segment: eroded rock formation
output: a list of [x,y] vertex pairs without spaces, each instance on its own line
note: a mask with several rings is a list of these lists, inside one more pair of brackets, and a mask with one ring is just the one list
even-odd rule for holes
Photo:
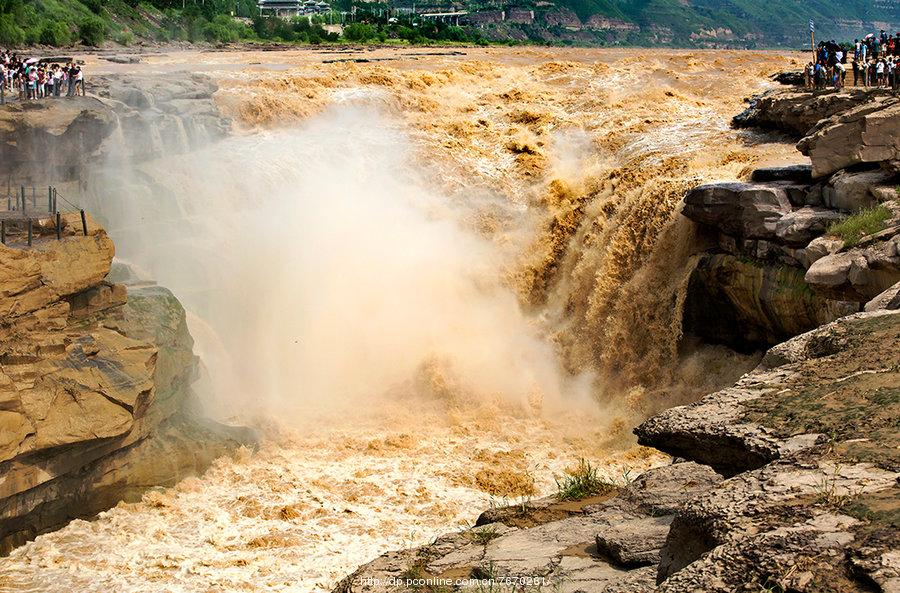
[[[82,235],[79,214],[66,216],[62,241],[53,234],[37,238],[32,249],[20,244],[0,247],[0,470],[0,550],[5,551],[41,532],[60,526],[73,517],[87,517],[153,485],[171,484],[188,472],[198,471],[235,442],[187,415],[196,362],[182,307],[169,291],[154,285],[127,287],[106,281],[115,249],[105,232],[89,219],[87,236]],[[190,447],[176,446],[192,440]]]
[[[881,90],[816,93],[788,90],[771,92],[755,100],[752,108],[738,119],[739,124],[774,128],[787,133],[806,133],[798,146],[810,159],[812,164],[754,170],[749,182],[727,182],[700,186],[687,193],[682,214],[698,223],[710,247],[700,257],[690,281],[683,324],[685,332],[744,351],[769,346],[861,309],[869,301],[900,281],[900,200],[897,169],[900,124],[897,98]],[[829,234],[834,225],[875,207],[883,213],[881,226],[865,235],[853,237]]]
[[897,420],[900,402],[900,314],[889,310],[849,316],[771,349],[760,367],[733,387],[711,395],[693,405],[672,409],[646,422],[636,430],[641,442],[689,459],[701,460],[735,476],[685,504],[673,520],[659,568],[660,591],[734,591],[750,583],[796,591],[863,590],[895,591],[900,584],[900,571],[893,561],[900,544],[895,518],[900,500]]
[[164,155],[184,153],[226,135],[231,123],[220,115],[213,99],[217,86],[209,77],[196,74],[188,76],[176,75],[163,77],[143,76],[93,77],[90,82],[91,96],[9,104],[0,110],[0,161],[8,178],[25,185],[44,185],[49,179],[55,183],[77,180],[87,164],[102,162],[111,157],[139,161]]
[[[55,224],[37,223],[33,246],[28,248],[19,224],[8,225],[7,245],[0,245],[0,553],[76,517],[88,517],[121,501],[136,499],[146,487],[172,484],[189,473],[202,471],[213,459],[237,445],[244,435],[190,415],[196,361],[182,306],[167,289],[144,283],[127,287],[107,279],[116,249],[104,230],[88,215],[86,236],[78,212],[62,216],[62,239],[57,241]],[[211,97],[216,87],[202,75],[159,79],[92,79],[91,89],[97,96],[6,105],[0,112],[0,157],[6,173],[18,183],[81,182],[90,164],[121,154],[134,161],[186,151],[225,134],[229,123],[219,116]]]

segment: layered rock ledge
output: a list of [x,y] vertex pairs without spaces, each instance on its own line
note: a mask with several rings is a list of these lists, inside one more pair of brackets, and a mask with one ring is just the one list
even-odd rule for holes
[[[74,518],[87,518],[124,500],[133,501],[148,487],[171,485],[184,476],[202,471],[212,460],[251,438],[244,431],[228,429],[193,415],[194,397],[191,388],[198,366],[182,306],[168,290],[152,284],[117,284],[109,274],[115,250],[105,231],[89,216],[87,237],[82,235],[80,216],[63,215],[63,238],[57,241],[55,225],[36,225],[34,247],[27,248],[18,225],[8,225],[8,246],[0,246],[0,553]],[[125,178],[129,166],[162,156],[188,152],[226,135],[231,123],[221,116],[213,98],[217,85],[207,76],[174,73],[165,77],[145,76],[92,77],[88,96],[9,104],[0,108],[0,161],[13,185],[61,184],[66,207],[80,196],[98,170],[108,169]]]
[[[752,109],[738,118],[739,125],[753,125],[804,135],[797,146],[811,163],[755,170],[748,181],[721,182],[697,187],[686,194],[682,214],[697,223],[707,244],[690,279],[684,318],[684,332],[744,351],[767,347],[861,309],[900,282],[900,174],[900,103],[897,98],[881,90],[818,93],[776,90],[756,99]],[[870,228],[860,223],[865,216],[878,218],[878,227]],[[852,236],[854,224],[865,231]]]
[[237,444],[237,436],[189,414],[196,364],[182,306],[168,290],[154,285],[127,287],[107,281],[115,248],[104,230],[88,218],[88,236],[82,236],[78,213],[64,218],[63,240],[56,240],[55,230],[39,233],[31,249],[22,244],[0,245],[0,538],[1,553],[43,532],[57,528],[73,518],[86,518],[123,500],[135,500],[146,487],[171,484],[189,473],[201,471],[213,459]]
[[128,75],[91,78],[89,96],[7,104],[0,109],[0,158],[6,175],[16,183],[28,185],[44,185],[49,179],[54,182],[77,181],[88,165],[106,162],[139,162],[165,155],[184,153],[226,136],[230,128],[230,120],[221,116],[213,98],[218,87],[211,78],[199,74],[187,75],[175,73],[164,77]]

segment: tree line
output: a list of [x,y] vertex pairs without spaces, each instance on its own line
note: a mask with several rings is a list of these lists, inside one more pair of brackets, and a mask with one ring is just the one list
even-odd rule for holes
[[62,47],[80,43],[89,46],[100,46],[108,39],[127,46],[139,39],[163,42],[175,41],[223,43],[254,40],[297,43],[354,42],[388,42],[393,40],[419,44],[431,41],[448,42],[484,43],[479,33],[471,29],[418,19],[410,15],[392,18],[372,12],[356,11],[352,22],[346,22],[342,35],[326,30],[324,25],[342,20],[339,11],[349,12],[351,0],[337,0],[333,5],[336,13],[289,19],[259,16],[256,0],[0,0],[0,46],[44,45]]

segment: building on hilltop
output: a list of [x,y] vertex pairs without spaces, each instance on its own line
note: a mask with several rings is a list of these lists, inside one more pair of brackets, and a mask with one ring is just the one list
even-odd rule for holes
[[258,0],[257,4],[261,15],[265,15],[281,17],[291,17],[299,15],[301,11],[301,4],[300,0]]
[[287,18],[294,17],[300,15],[306,15],[329,12],[331,8],[329,4],[322,0],[258,0],[257,4],[261,15],[266,15]]

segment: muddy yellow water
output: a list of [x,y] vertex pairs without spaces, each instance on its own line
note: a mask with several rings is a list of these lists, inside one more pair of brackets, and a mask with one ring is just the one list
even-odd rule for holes
[[[770,74],[798,64],[803,56],[773,52],[694,52],[654,50],[482,49],[320,50],[277,52],[192,52],[146,55],[138,65],[114,65],[89,57],[87,70],[171,75],[182,70],[199,70],[219,80],[218,103],[233,118],[236,136],[225,152],[249,155],[260,146],[313,143],[282,154],[311,181],[322,153],[349,154],[368,164],[351,170],[380,181],[370,192],[385,204],[398,195],[415,206],[377,225],[386,236],[344,254],[334,234],[354,229],[365,236],[378,211],[364,212],[352,226],[308,233],[311,245],[326,246],[307,268],[322,292],[349,285],[339,317],[352,316],[353,325],[297,325],[313,338],[339,327],[341,342],[322,341],[324,349],[348,346],[342,359],[306,353],[306,370],[274,382],[251,417],[255,377],[224,415],[231,422],[255,424],[263,435],[258,451],[243,450],[173,488],[148,492],[140,503],[120,505],[89,522],[77,521],[16,550],[0,563],[0,591],[326,591],[356,566],[387,550],[414,545],[471,523],[482,508],[555,491],[554,478],[585,457],[611,481],[622,481],[664,458],[633,446],[629,428],[656,409],[685,402],[735,379],[757,360],[712,347],[680,348],[680,306],[696,245],[690,225],[676,214],[684,190],[703,181],[743,178],[757,165],[800,161],[790,144],[728,127],[748,95],[771,87]],[[323,260],[363,278],[371,264],[360,252],[377,254],[376,266],[404,291],[388,308],[433,310],[448,322],[432,332],[421,319],[400,330],[393,316],[371,327],[387,300],[371,299],[365,290],[382,285],[339,282],[318,271]],[[306,406],[348,393],[364,405],[279,414],[293,387],[323,368],[335,371],[316,380]],[[203,343],[228,343],[228,329],[205,316],[184,294],[210,373],[217,368]],[[176,179],[200,177],[188,157],[144,167],[147,175]],[[388,260],[421,244],[425,257],[420,267],[392,266]],[[339,199],[303,207],[304,216],[321,211],[323,226],[344,203]],[[255,336],[265,341],[287,323],[277,316]],[[430,187],[427,201],[402,194],[412,182]],[[407,241],[389,242],[411,227],[422,231]],[[379,160],[401,142],[403,157]],[[257,168],[272,167],[269,177],[282,174],[261,156]],[[337,380],[368,366],[352,383]],[[446,254],[456,248],[469,254],[462,259]],[[292,365],[280,344],[282,368]],[[397,375],[377,372],[396,363]],[[350,124],[338,114],[354,109]],[[431,223],[448,220],[453,232]],[[481,330],[492,339],[474,340]],[[469,343],[485,349],[466,352]]]

